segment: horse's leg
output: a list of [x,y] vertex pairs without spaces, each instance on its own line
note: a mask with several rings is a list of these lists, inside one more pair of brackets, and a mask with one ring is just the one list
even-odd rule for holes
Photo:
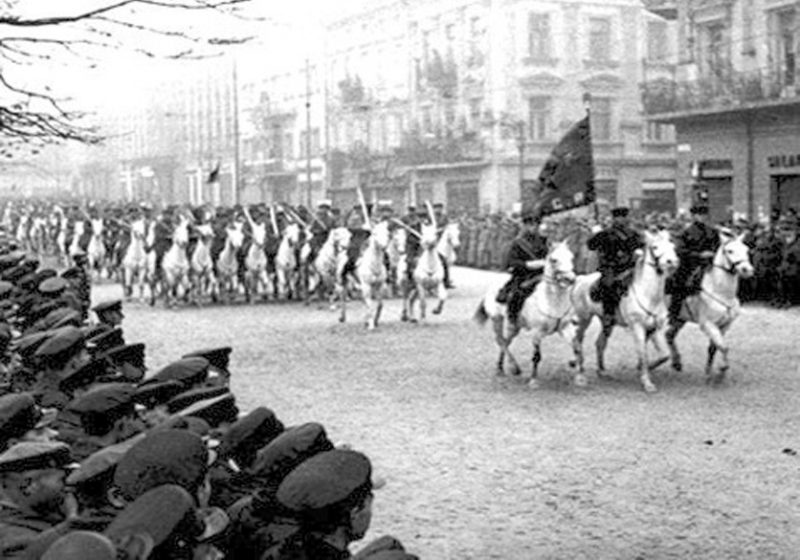
[[538,332],[534,334],[532,342],[533,351],[532,358],[532,373],[527,385],[532,389],[536,389],[539,385],[538,378],[538,367],[541,360],[541,336]]
[[509,322],[506,314],[504,314],[502,318],[502,323],[503,327],[502,334],[502,347],[507,359],[510,363],[510,373],[514,376],[520,376],[522,371],[518,362],[510,349],[511,343],[520,331],[518,326],[514,325]]
[[666,334],[665,336],[666,329],[662,327],[663,328],[657,328],[650,337],[657,352],[658,356],[656,359],[650,362],[649,367],[651,371],[659,367],[669,359],[669,354],[667,350]]
[[365,285],[366,286],[362,286],[362,292],[366,307],[365,324],[368,329],[372,330],[375,328],[372,322],[373,314],[373,307],[374,305],[372,297],[371,288]]
[[[728,348],[724,338],[724,333],[717,325],[710,321],[707,321],[699,325],[709,338],[710,343],[706,368],[706,379],[708,383],[716,385],[724,381],[725,376],[729,368],[728,357]],[[716,351],[720,351],[722,362],[718,374],[715,375],[713,371],[713,363]]]
[[614,328],[614,324],[605,324],[607,325],[602,325],[601,330],[596,341],[596,354],[598,374],[598,378],[609,378],[605,375],[604,354],[608,341]]
[[383,297],[380,291],[378,292],[377,307],[375,314],[375,326],[377,327],[379,322],[381,313],[383,308]]
[[631,325],[631,329],[637,349],[638,359],[638,367],[640,375],[640,380],[645,391],[649,393],[656,392],[656,388],[650,377],[649,364],[647,357],[647,335],[645,327],[640,323],[635,323]]
[[502,315],[500,315],[492,318],[493,329],[495,334],[495,339],[500,350],[496,370],[496,376],[504,376],[504,361],[506,353],[506,344],[504,334],[504,319]]
[[443,306],[447,297],[447,291],[444,285],[443,281],[438,284],[437,289],[437,293],[438,301],[437,306],[433,309],[432,314],[436,315],[440,314],[443,310]]
[[427,295],[426,290],[424,287],[419,281],[416,286],[416,291],[418,295],[419,299],[420,313],[420,321],[426,321]]
[[583,347],[585,333],[591,321],[591,315],[588,320],[579,317],[576,321],[574,335],[571,342],[574,358],[569,364],[577,369],[574,378],[574,382],[577,387],[585,387],[589,384],[585,374]]
[[666,341],[669,348],[672,366],[673,370],[678,372],[682,371],[682,359],[676,344],[676,339],[679,332],[684,325],[686,323],[680,320],[670,324],[666,332]]

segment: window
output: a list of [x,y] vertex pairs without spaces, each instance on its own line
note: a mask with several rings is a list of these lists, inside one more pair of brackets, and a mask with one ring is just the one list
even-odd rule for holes
[[469,28],[469,59],[468,64],[472,66],[479,66],[482,62],[483,25],[480,17],[475,16],[470,19]]
[[647,60],[651,62],[666,62],[668,57],[667,47],[668,48],[667,26],[666,22],[660,21],[650,21],[647,25]]
[[293,134],[290,132],[284,135],[284,139],[283,154],[284,159],[294,159],[293,140]]
[[529,98],[529,138],[532,140],[543,140],[549,138],[550,120],[550,115],[551,97],[538,96]]
[[700,46],[701,58],[704,72],[711,76],[724,77],[728,68],[729,54],[729,42],[727,38],[728,31],[725,25],[721,22],[714,22],[709,24],[703,25],[700,29]]
[[800,50],[800,44],[798,44],[797,17],[794,9],[778,11],[775,15],[775,24],[777,28],[775,33],[777,44],[775,49],[777,68],[781,81],[782,85],[792,85],[795,83],[797,74],[797,51]]
[[320,130],[321,129],[317,128],[312,129],[311,144],[311,155],[315,157],[320,155],[321,151],[321,141]]
[[473,98],[469,100],[469,108],[470,122],[475,129],[480,124],[481,118],[481,114],[482,98]]
[[531,59],[538,60],[545,60],[550,58],[551,52],[551,35],[549,14],[531,13],[528,19],[528,54]]
[[422,129],[423,133],[431,133],[433,129],[432,111],[431,107],[422,107]]
[[650,142],[672,142],[674,137],[673,125],[661,124],[663,123],[648,122],[646,130],[646,140]]
[[611,23],[609,19],[605,18],[590,18],[589,23],[589,59],[597,61],[608,61],[611,57]]
[[597,140],[606,141],[611,139],[612,105],[611,100],[606,98],[593,98],[591,110],[592,122],[592,137]]

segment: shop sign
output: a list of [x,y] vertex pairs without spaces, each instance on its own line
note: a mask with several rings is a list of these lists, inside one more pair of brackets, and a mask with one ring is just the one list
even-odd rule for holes
[[769,156],[767,159],[769,168],[779,168],[800,167],[800,152],[799,154],[779,155]]

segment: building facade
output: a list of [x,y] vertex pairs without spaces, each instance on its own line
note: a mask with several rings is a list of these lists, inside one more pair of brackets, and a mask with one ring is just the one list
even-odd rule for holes
[[680,53],[673,75],[669,78],[647,79],[643,88],[645,110],[651,122],[672,124],[676,128],[678,147],[678,193],[682,204],[687,205],[698,196],[708,197],[713,216],[720,221],[732,211],[756,218],[791,209],[800,210],[800,14],[800,2],[780,0],[738,0],[693,2],[683,0],[676,2],[655,2],[651,8],[673,18],[678,24]]

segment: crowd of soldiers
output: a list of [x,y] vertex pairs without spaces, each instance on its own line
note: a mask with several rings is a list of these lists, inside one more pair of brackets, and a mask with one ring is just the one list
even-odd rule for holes
[[[733,217],[727,221],[716,225],[727,227],[738,233],[745,233],[745,243],[751,248],[751,257],[756,273],[754,277],[740,281],[740,296],[743,301],[760,301],[779,308],[800,304],[800,217],[792,210],[782,214],[776,213],[752,222],[740,217]],[[525,230],[520,216],[496,213],[489,215],[463,215],[458,218],[461,225],[461,246],[459,250],[457,264],[487,270],[507,270],[512,242]],[[610,225],[611,215],[606,219],[597,219],[589,209],[579,215],[557,215],[543,220],[539,225],[539,231],[546,237],[562,238],[573,235],[585,244],[596,229]],[[677,238],[692,222],[691,213],[680,214],[652,213],[644,215],[633,215],[630,220],[633,228],[639,231],[646,229],[667,229]],[[591,272],[597,268],[597,256],[590,253],[577,256],[576,270],[581,273]]]
[[18,249],[15,239],[0,233],[0,527],[0,558],[57,560],[172,559],[326,559],[414,560],[397,539],[386,535],[368,544],[353,556],[349,546],[364,537],[370,524],[373,492],[383,484],[374,477],[370,460],[362,453],[335,443],[323,425],[313,422],[288,427],[265,405],[242,413],[229,387],[231,347],[197,350],[148,375],[145,344],[126,342],[121,301],[100,302],[90,309],[90,289],[85,260],[80,254],[73,266],[59,273]]

